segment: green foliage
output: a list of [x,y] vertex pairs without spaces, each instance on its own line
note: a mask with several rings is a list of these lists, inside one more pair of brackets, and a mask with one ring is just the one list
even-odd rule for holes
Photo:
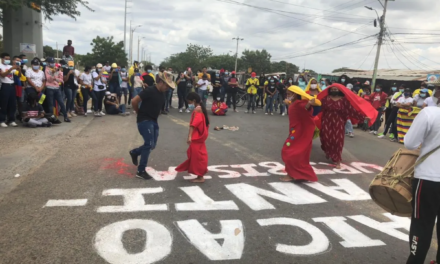
[[[90,11],[95,12],[88,6],[89,2],[82,0],[0,0],[0,7],[3,11],[9,9],[17,9],[25,6],[33,8],[35,10],[44,12],[45,19],[52,20],[54,15],[66,15],[74,19],[82,14],[77,10],[80,5],[84,6]],[[0,17],[1,22],[4,17]]]
[[[299,69],[299,67],[291,63],[285,61],[281,61],[279,62],[272,62],[271,65],[271,72],[286,72],[287,76],[293,76],[293,74],[298,73]],[[266,73],[268,73],[267,71]]]
[[[43,46],[43,55],[46,59],[46,57],[50,57],[57,58],[57,50],[54,49],[50,46],[47,45]],[[62,57],[63,54],[61,50],[58,50],[58,56],[61,57]]]
[[185,52],[174,54],[169,57],[165,58],[165,60],[159,66],[172,67],[176,71],[183,71],[187,69],[187,67],[191,67],[195,71],[205,66],[210,67],[207,64],[209,59],[213,56],[213,52],[211,48],[198,45],[194,44],[188,44]]
[[253,71],[258,73],[259,74],[263,72],[266,73],[271,71],[271,61],[270,63],[271,55],[264,49],[260,51],[258,50],[253,51],[249,50],[244,50],[242,53],[241,59],[241,63],[239,69],[246,70],[246,72],[249,67],[251,67]]
[[343,68],[339,68],[332,71],[332,73],[343,72],[345,72],[350,69],[347,67],[341,67]]
[[235,56],[231,56],[228,54],[224,55],[216,55],[211,57],[206,60],[206,64],[210,67],[214,69],[226,69],[230,71],[232,71],[235,67]]
[[123,41],[116,43],[113,41],[113,37],[109,37],[103,38],[98,36],[94,39],[93,39],[91,44],[92,48],[92,53],[87,53],[86,55],[78,57],[78,55],[75,56],[75,61],[79,61],[83,65],[95,65],[98,63],[104,64],[107,60],[111,63],[117,63],[120,67],[121,65],[128,66],[127,61],[126,54],[124,50],[124,46]]

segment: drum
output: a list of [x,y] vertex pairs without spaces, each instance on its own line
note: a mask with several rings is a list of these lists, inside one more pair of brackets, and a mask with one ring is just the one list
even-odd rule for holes
[[407,217],[411,216],[412,210],[411,202],[412,198],[412,188],[411,183],[414,176],[414,168],[420,153],[419,149],[415,150],[400,149],[393,154],[393,155],[384,168],[382,172],[375,177],[370,185],[369,190],[370,195],[374,202],[376,202],[380,207],[394,215]]

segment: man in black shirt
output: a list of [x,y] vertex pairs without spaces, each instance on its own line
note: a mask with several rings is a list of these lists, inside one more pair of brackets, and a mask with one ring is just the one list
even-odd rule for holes
[[[133,109],[137,114],[137,122],[138,130],[144,140],[144,144],[138,148],[133,149],[129,153],[132,159],[133,164],[138,167],[136,177],[147,180],[152,178],[145,170],[147,166],[148,158],[151,151],[155,148],[159,133],[159,127],[157,121],[158,117],[165,102],[165,94],[170,88],[175,89],[175,83],[173,82],[171,73],[163,71],[157,74],[156,85],[151,87],[148,87],[144,90],[132,100]],[[139,164],[138,161],[138,157],[141,156]],[[142,102],[140,109],[139,107],[139,103]]]

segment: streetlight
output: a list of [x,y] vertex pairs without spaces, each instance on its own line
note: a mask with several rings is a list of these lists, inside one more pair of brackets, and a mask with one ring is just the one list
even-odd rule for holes
[[378,13],[375,9],[371,7],[365,6],[365,8],[371,10],[371,11],[375,11],[378,19],[379,22],[380,20]]
[[140,54],[139,50],[140,46],[140,41],[143,39],[145,39],[145,37],[140,38],[138,35],[138,50],[137,55],[138,53],[138,59],[137,59],[139,63],[140,59]]
[[238,36],[237,38],[232,38],[232,40],[237,40],[236,52],[235,65],[235,71],[237,74],[237,70],[238,54],[238,49],[239,41],[243,41],[245,39],[241,38],[241,40]]
[[138,28],[142,26],[143,25],[138,25],[133,28],[132,29],[131,22],[130,20],[130,58],[129,62],[132,63],[133,55],[133,34],[137,27]]

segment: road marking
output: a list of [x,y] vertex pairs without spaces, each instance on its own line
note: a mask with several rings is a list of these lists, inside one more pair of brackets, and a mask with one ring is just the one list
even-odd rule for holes
[[48,200],[48,202],[42,207],[72,207],[85,206],[87,203],[88,199],[74,199],[70,200]]

